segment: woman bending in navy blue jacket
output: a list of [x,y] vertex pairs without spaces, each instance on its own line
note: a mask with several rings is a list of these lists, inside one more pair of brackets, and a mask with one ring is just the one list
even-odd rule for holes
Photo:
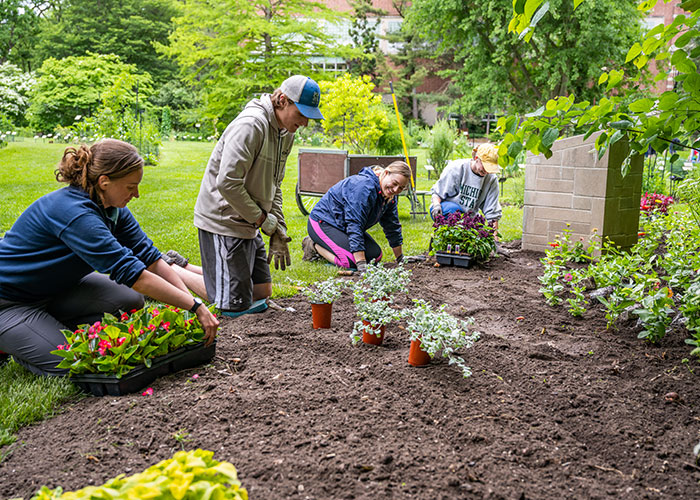
[[360,172],[341,181],[332,187],[315,206],[310,214],[307,226],[309,237],[304,239],[303,245],[305,259],[310,260],[315,251],[330,262],[340,267],[358,270],[363,273],[369,260],[381,261],[382,255],[381,248],[366,231],[377,223],[381,225],[398,263],[403,260],[401,227],[398,216],[396,196],[404,190],[410,182],[411,172],[409,167],[405,162],[397,161],[384,168],[379,166],[363,168]]
[[60,329],[75,329],[77,325],[97,321],[107,312],[113,314],[143,307],[145,295],[174,306],[194,312],[204,328],[208,344],[214,340],[219,322],[199,299],[193,298],[181,278],[161,257],[161,253],[144,233],[126,206],[131,199],[139,196],[138,186],[143,176],[143,160],[131,144],[112,139],[104,139],[89,147],[67,148],[55,173],[57,180],[69,185],[42,197],[29,206],[0,241],[0,349],[12,355],[15,360],[36,374],[59,375],[67,373],[55,367],[62,359],[49,353],[65,341]]

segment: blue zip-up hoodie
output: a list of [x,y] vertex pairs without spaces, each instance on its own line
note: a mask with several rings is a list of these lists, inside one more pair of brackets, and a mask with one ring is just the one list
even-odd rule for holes
[[396,195],[391,201],[387,201],[382,195],[378,176],[374,172],[371,167],[365,167],[356,175],[350,176],[334,185],[329,190],[314,207],[310,214],[311,218],[318,222],[323,221],[348,234],[351,252],[365,251],[364,242],[364,232],[379,222],[382,227],[391,247],[396,247],[403,244],[401,228],[398,216],[397,203],[398,199]]
[[16,302],[33,302],[56,296],[73,287],[85,276],[96,270],[101,273],[108,273],[112,281],[132,287],[145,268],[160,258],[161,254],[142,230],[130,211],[125,208],[116,209],[116,216],[114,220],[88,196],[86,192],[76,187],[69,186],[43,196],[30,205],[0,241],[0,298]]

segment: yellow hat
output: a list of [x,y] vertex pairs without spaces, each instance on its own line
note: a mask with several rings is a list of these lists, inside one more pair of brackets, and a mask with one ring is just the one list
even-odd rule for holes
[[499,172],[500,168],[498,164],[498,148],[494,144],[486,143],[479,146],[476,150],[475,157],[480,159],[486,172],[490,174],[494,174]]

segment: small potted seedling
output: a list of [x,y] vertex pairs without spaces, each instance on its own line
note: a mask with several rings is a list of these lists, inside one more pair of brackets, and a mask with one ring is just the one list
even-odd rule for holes
[[370,265],[360,279],[352,285],[354,302],[358,316],[361,320],[354,324],[353,331],[350,336],[354,344],[361,339],[365,343],[376,345],[381,345],[384,339],[386,325],[401,317],[401,313],[393,307],[395,294],[399,292],[407,292],[407,286],[410,281],[411,271],[406,269],[401,264],[393,268],[387,268],[380,263],[375,265]]
[[471,370],[465,363],[463,358],[454,353],[459,349],[470,348],[479,337],[479,332],[469,332],[469,326],[474,322],[471,318],[465,321],[457,318],[446,312],[447,305],[443,304],[436,310],[428,303],[421,299],[414,299],[415,307],[405,312],[407,328],[411,339],[411,346],[408,363],[414,366],[425,366],[439,353],[448,360],[449,364],[455,364],[460,367],[465,378],[471,376]]
[[346,285],[345,281],[332,278],[322,281],[316,282],[301,288],[301,293],[306,296],[311,304],[313,329],[331,328],[332,303],[339,298]]
[[404,268],[402,264],[392,268],[385,267],[381,262],[374,265],[369,265],[366,272],[362,276],[352,287],[363,289],[363,294],[368,296],[372,300],[386,300],[395,294],[400,292],[407,293],[412,271]]
[[386,326],[392,321],[400,319],[402,314],[400,310],[393,308],[393,298],[390,297],[380,300],[375,299],[371,294],[363,293],[367,291],[360,288],[354,288],[354,301],[356,308],[357,314],[360,320],[354,323],[352,332],[350,337],[354,345],[361,340],[365,343],[375,345],[381,345],[384,339]]

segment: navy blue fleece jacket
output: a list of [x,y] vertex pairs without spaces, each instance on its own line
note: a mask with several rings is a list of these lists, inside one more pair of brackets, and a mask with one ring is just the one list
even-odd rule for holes
[[131,287],[145,269],[159,258],[161,254],[142,230],[127,208],[111,209],[114,220],[88,196],[87,192],[72,186],[68,186],[43,196],[30,205],[0,241],[0,298],[18,302],[34,302],[58,295],[74,286],[85,276],[94,271],[107,274],[114,281]]
[[398,198],[394,197],[391,201],[387,201],[382,195],[378,176],[373,172],[372,167],[365,167],[356,175],[350,176],[334,185],[321,199],[314,207],[310,214],[312,220],[325,222],[349,235],[351,253],[365,251],[364,242],[364,232],[379,222],[391,247],[396,247],[403,244],[401,228],[398,216],[397,205]]

